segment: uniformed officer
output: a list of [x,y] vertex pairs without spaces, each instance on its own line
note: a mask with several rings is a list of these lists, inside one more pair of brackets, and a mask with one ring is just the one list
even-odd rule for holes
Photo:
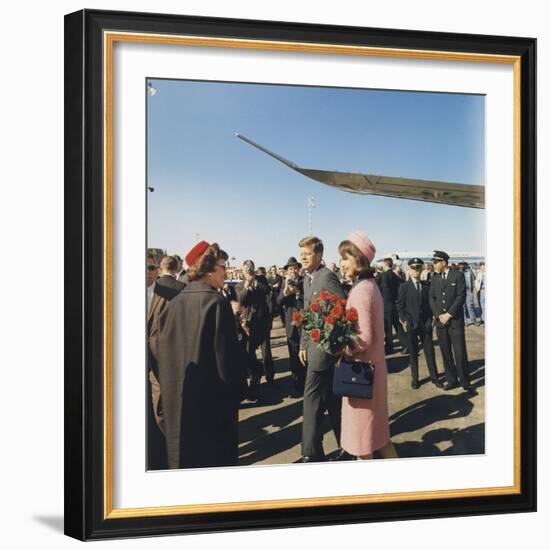
[[433,317],[429,300],[429,288],[427,284],[421,281],[420,277],[424,263],[421,258],[414,258],[408,261],[410,279],[399,287],[397,306],[398,315],[407,335],[410,354],[410,362],[412,378],[411,388],[416,389],[420,388],[419,377],[418,357],[419,339],[422,344],[431,381],[438,387],[443,387],[438,377],[432,334],[432,325]]
[[444,363],[446,383],[443,389],[448,390],[457,387],[457,381],[467,391],[471,394],[476,394],[470,383],[464,328],[464,304],[466,296],[466,289],[464,275],[460,270],[450,270],[448,264],[449,256],[446,252],[436,250],[432,259],[435,275],[432,279],[429,292],[430,306],[434,315],[437,335]]

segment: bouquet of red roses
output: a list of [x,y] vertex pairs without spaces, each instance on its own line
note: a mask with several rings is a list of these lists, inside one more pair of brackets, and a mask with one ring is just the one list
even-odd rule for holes
[[311,304],[308,310],[293,313],[293,324],[302,328],[305,332],[306,341],[315,342],[324,352],[337,355],[347,346],[353,347],[357,341],[357,332],[356,325],[358,318],[358,314],[355,308],[344,309],[348,301],[326,291],[322,291]]

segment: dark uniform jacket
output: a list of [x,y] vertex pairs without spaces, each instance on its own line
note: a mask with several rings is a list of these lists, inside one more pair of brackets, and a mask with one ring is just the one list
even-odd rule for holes
[[233,314],[229,302],[218,292],[203,282],[190,282],[184,290],[176,296],[162,314],[159,324],[158,347],[159,378],[163,403],[165,433],[167,446],[169,468],[229,466],[238,463],[238,409],[245,378],[242,359],[242,352],[237,340]]
[[287,296],[284,295],[284,291],[285,283],[282,284],[280,292],[278,295],[277,302],[278,306],[284,308],[285,316],[285,327],[288,340],[300,341],[300,330],[292,324],[293,319],[292,318],[293,313],[303,309],[304,305],[303,290],[303,278],[299,277],[297,281],[300,292],[298,295],[292,293]]
[[414,330],[421,326],[425,326],[426,322],[432,319],[432,311],[430,307],[429,294],[429,286],[420,280],[421,290],[419,293],[415,283],[411,277],[407,282],[400,285],[398,294],[397,309],[400,320],[408,323],[410,328]]
[[399,289],[403,281],[391,270],[388,270],[381,273],[378,281],[382,295],[384,304],[384,312],[392,311],[395,307],[398,296]]
[[466,296],[466,291],[464,275],[460,270],[449,269],[445,282],[441,274],[435,274],[432,279],[429,289],[430,306],[435,318],[435,326],[442,326],[438,319],[441,314],[448,313],[452,316],[451,323],[464,323],[464,312],[463,308]]
[[[312,282],[307,274],[304,278],[304,309],[308,310],[312,302],[323,289],[342,298],[346,297],[343,291],[338,278],[336,274],[326,267],[320,266],[313,274]],[[305,331],[302,329],[300,348],[307,351],[307,359],[308,369],[315,371],[323,371],[327,370],[333,366],[335,362],[335,357],[322,351],[316,343],[308,341],[305,336]]]

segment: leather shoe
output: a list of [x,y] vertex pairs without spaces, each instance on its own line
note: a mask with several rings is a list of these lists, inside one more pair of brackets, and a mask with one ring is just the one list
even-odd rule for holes
[[349,461],[356,460],[355,456],[348,453],[344,450],[342,449],[340,453],[339,453],[335,456],[329,459],[330,462],[339,461]]
[[470,396],[474,396],[479,394],[477,392],[476,390],[473,386],[469,385],[464,387],[463,386],[464,391]]
[[417,381],[412,380],[411,387],[416,390],[417,389],[419,389],[420,385],[421,384]]
[[443,385],[443,389],[444,391],[448,391],[454,389],[458,387],[458,385],[455,381],[455,383],[445,383],[447,384]]
[[441,388],[443,387],[443,385],[440,380],[436,379],[434,380],[432,380],[432,382],[436,387]]

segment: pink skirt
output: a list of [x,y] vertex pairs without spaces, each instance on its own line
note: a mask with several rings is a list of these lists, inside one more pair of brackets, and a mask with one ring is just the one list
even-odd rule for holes
[[344,450],[353,455],[358,456],[368,455],[385,446],[390,440],[387,398],[387,373],[385,361],[376,365],[375,376],[372,399],[349,398],[343,397],[342,404],[341,445]]

